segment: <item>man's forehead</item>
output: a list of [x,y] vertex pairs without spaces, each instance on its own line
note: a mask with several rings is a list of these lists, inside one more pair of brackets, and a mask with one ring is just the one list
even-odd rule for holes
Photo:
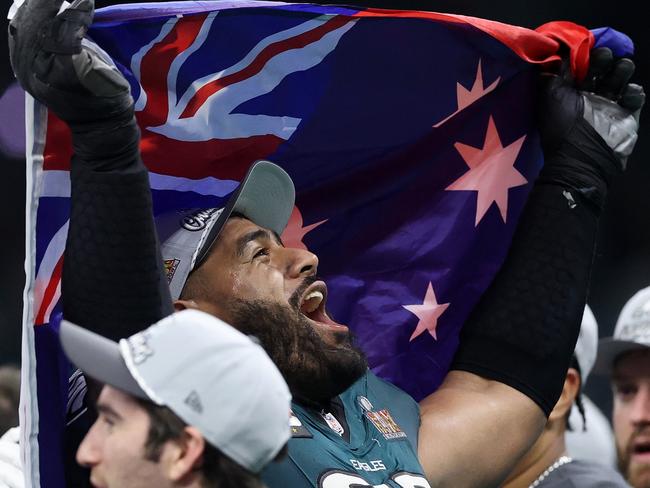
[[614,381],[623,379],[638,378],[650,378],[650,348],[645,348],[624,353],[617,357],[614,363],[612,373],[612,378]]
[[136,399],[131,395],[109,385],[105,385],[100,393],[97,403],[98,407],[103,406],[115,410],[119,413],[120,411],[138,409],[142,408]]
[[251,226],[258,227],[255,223],[246,217],[240,214],[232,214],[227,220],[221,232],[220,237],[226,237],[230,234],[237,232],[237,229],[244,228],[244,229]]
[[269,229],[258,225],[244,216],[238,215],[234,215],[227,220],[220,234],[216,244],[218,245],[220,240],[231,245],[239,242],[242,237],[255,235],[257,237],[270,237],[281,243],[279,236]]

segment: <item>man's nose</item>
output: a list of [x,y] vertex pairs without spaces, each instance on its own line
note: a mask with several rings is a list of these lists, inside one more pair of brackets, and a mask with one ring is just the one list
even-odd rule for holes
[[314,254],[305,249],[291,248],[284,248],[283,251],[284,257],[286,261],[286,270],[289,278],[295,278],[316,275],[319,262],[318,257]]
[[96,421],[86,435],[80,445],[77,451],[76,456],[77,463],[84,467],[90,468],[98,464],[101,460],[101,453],[98,430]]
[[631,412],[630,420],[635,424],[646,424],[650,423],[650,385],[645,385],[640,387],[634,399]]

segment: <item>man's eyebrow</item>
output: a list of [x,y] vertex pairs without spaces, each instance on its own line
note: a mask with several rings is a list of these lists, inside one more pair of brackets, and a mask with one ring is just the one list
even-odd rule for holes
[[119,420],[123,420],[122,416],[120,415],[112,408],[110,406],[103,403],[98,403],[96,407],[97,412],[106,416],[112,417]]
[[632,382],[639,381],[639,378],[634,375],[626,374],[614,374],[611,378],[611,382],[614,383],[627,383]]
[[275,233],[265,229],[258,229],[245,234],[238,238],[236,244],[236,251],[238,256],[241,257],[243,256],[247,243],[260,239],[269,239],[275,241],[278,245],[283,246],[283,244],[279,236]]

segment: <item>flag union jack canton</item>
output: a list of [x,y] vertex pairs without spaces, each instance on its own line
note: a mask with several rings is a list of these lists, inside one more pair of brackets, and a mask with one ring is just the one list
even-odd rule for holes
[[[558,45],[553,32],[569,30],[579,37],[573,57],[575,72],[584,71],[588,49],[595,40],[588,30],[560,23],[542,33],[468,17],[419,12],[388,11],[259,1],[255,2],[191,2],[124,5],[99,10],[88,36],[109,54],[130,83],[142,136],[141,151],[149,172],[156,213],[222,204],[253,161],[265,157],[281,165],[292,176],[297,188],[297,204],[283,239],[287,246],[308,247],[320,257],[320,273],[329,284],[329,308],[337,321],[350,325],[375,372],[420,399],[435,390],[446,373],[458,342],[459,329],[502,263],[530,188],[542,165],[542,153],[533,122],[536,65],[556,62]],[[69,368],[58,347],[55,333],[60,315],[60,283],[63,252],[68,225],[70,138],[67,127],[35,102],[29,100],[31,145],[28,258],[33,270],[28,279],[29,305],[25,320],[25,355],[28,371],[24,439],[27,450],[26,469],[50,487],[64,485],[61,469]]]

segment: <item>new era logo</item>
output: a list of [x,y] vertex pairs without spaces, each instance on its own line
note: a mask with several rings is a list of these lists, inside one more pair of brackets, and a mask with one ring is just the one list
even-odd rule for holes
[[203,411],[202,402],[201,404],[200,398],[197,392],[193,390],[188,396],[185,400],[184,403],[188,405],[194,412],[201,414]]
[[132,336],[128,339],[128,343],[130,348],[131,356],[134,364],[138,365],[144,362],[148,358],[154,354],[153,350],[149,347],[148,342],[148,336],[146,332],[142,332]]

